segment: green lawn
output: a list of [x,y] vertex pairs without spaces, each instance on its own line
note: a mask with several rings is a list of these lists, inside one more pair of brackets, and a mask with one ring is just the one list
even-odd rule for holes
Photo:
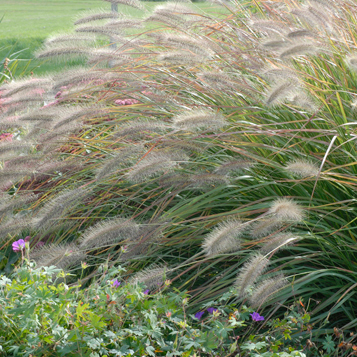
[[[97,0],[0,0],[0,18],[3,17],[0,26],[0,64],[7,57],[11,59],[18,59],[17,69],[15,75],[20,76],[27,73],[28,75],[32,71],[36,74],[42,74],[55,69],[59,70],[65,67],[81,63],[78,61],[67,63],[55,63],[51,61],[44,62],[33,59],[33,52],[41,46],[45,38],[52,34],[72,30],[75,17],[82,12],[98,9],[106,9],[110,10],[111,6],[109,2]],[[142,17],[145,15],[144,11],[135,9],[124,5],[119,5],[119,12],[125,14],[135,17]],[[203,2],[190,5],[195,8],[198,7],[203,11],[216,12],[217,10],[209,3],[201,3]],[[149,11],[159,3],[151,0],[150,2],[143,2],[144,7]]]

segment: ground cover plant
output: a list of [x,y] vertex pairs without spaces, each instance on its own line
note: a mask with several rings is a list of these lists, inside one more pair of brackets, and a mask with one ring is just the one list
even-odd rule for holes
[[[3,193],[2,216],[2,267],[7,274],[19,257],[10,245],[15,240],[30,236],[31,257],[39,267],[54,266],[72,272],[73,285],[80,276],[81,262],[87,261],[91,267],[81,279],[87,284],[101,273],[96,267],[107,261],[109,266],[126,266],[125,280],[138,279],[151,291],[159,290],[163,281],[168,278],[176,288],[190,292],[189,313],[200,310],[201,306],[234,288],[231,304],[246,304],[268,320],[282,313],[282,306],[298,301],[311,312],[309,331],[304,331],[306,337],[331,334],[333,329],[352,330],[356,327],[356,239],[354,225],[356,213],[355,195],[356,179],[355,110],[356,102],[356,2],[351,1],[310,2],[270,1],[220,4],[231,13],[223,19],[195,13],[183,3],[162,3],[142,21],[107,12],[89,15],[78,21],[72,36],[52,39],[37,55],[39,59],[50,58],[54,61],[83,57],[88,65],[51,76],[14,81],[2,87],[2,127],[4,131],[0,153],[4,161],[0,176]],[[157,25],[137,36],[127,30],[144,26],[141,21]],[[94,34],[107,35],[107,43],[99,46],[88,37]],[[125,1],[128,6],[141,7],[141,2]]]
[[[62,271],[54,267],[36,268],[27,264],[12,274],[10,279],[4,276],[0,277],[0,301],[4,307],[0,312],[1,319],[0,350],[3,356],[129,356],[229,356],[238,352],[243,356],[292,357],[305,357],[304,353],[295,349],[293,345],[301,349],[301,340],[291,341],[287,339],[293,331],[300,330],[306,327],[308,315],[298,313],[296,307],[292,307],[283,320],[270,321],[268,333],[256,335],[249,334],[264,321],[264,317],[244,306],[240,310],[228,304],[230,293],[226,294],[219,299],[195,314],[188,314],[186,310],[189,299],[189,294],[171,290],[167,280],[160,292],[152,294],[140,284],[122,282],[120,276],[125,270],[120,267],[108,269],[102,265],[102,275],[87,288],[81,289],[77,286],[70,287],[65,283],[68,276]],[[56,276],[55,285],[50,281]],[[82,269],[88,269],[83,262]]]

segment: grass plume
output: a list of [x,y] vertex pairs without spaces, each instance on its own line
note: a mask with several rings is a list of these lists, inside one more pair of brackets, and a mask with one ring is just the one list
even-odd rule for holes
[[36,230],[45,230],[57,224],[62,217],[78,202],[84,199],[84,197],[89,193],[85,190],[76,188],[77,189],[67,190],[60,193],[56,196],[50,200],[40,209],[35,218],[33,222],[33,228]]
[[252,294],[249,298],[249,302],[251,306],[255,308],[259,307],[263,305],[276,296],[280,289],[286,286],[288,282],[282,273],[279,275],[271,279],[267,279],[254,288]]
[[135,165],[131,169],[126,175],[126,178],[131,182],[136,183],[140,183],[144,182],[149,179],[162,173],[170,171],[177,166],[177,159],[178,159],[174,153],[162,152],[153,152],[148,155]]
[[205,237],[202,247],[207,257],[213,256],[219,254],[232,252],[240,249],[240,243],[239,238],[242,234],[244,230],[243,226],[241,221],[232,219],[221,223],[216,227]]
[[285,167],[285,170],[295,175],[299,176],[303,178],[311,177],[315,177],[317,176],[319,171],[319,167],[311,162],[307,160],[303,160],[299,159],[291,162]]
[[154,264],[151,265],[138,273],[134,274],[136,275],[129,281],[133,284],[143,284],[146,288],[150,290],[150,291],[155,290],[161,287],[166,279],[168,272],[169,274],[169,269],[165,266]]
[[238,295],[241,297],[245,296],[246,292],[249,287],[253,286],[255,282],[262,274],[268,265],[269,264],[269,260],[259,253],[257,253],[251,257],[250,260],[245,263],[241,269],[237,277],[235,284],[238,290]]
[[223,127],[227,124],[226,120],[222,114],[206,110],[193,110],[174,116],[172,120],[175,127],[182,129],[187,130],[193,131],[206,129],[209,130],[215,130],[219,129]]
[[261,254],[269,254],[275,251],[286,248],[286,246],[293,244],[295,241],[299,240],[299,236],[295,235],[291,233],[280,233],[268,238],[265,242],[260,249]]
[[119,217],[102,221],[99,222],[85,231],[80,239],[80,248],[86,250],[91,249],[95,249],[103,247],[115,245],[122,241],[129,241],[136,238],[138,235],[140,227],[138,224],[130,220],[123,218]]

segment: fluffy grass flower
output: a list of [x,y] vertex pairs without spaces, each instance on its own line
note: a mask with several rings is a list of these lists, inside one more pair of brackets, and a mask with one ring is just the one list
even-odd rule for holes
[[231,219],[221,223],[216,227],[205,237],[202,247],[207,257],[213,256],[219,254],[231,252],[239,250],[240,246],[239,238],[242,234],[244,230],[244,226],[242,226],[242,222],[238,220]]
[[279,198],[273,202],[269,210],[268,209],[268,214],[273,215],[279,219],[283,221],[301,222],[304,217],[304,212],[302,208],[297,204],[293,200],[285,198]]
[[189,130],[193,131],[206,129],[207,130],[215,130],[219,129],[223,127],[227,124],[226,120],[222,114],[206,110],[191,110],[193,111],[188,111],[184,113],[174,116],[172,120],[175,126],[180,129]]
[[271,279],[267,279],[255,287],[250,298],[249,299],[249,303],[254,307],[258,307],[263,305],[277,295],[278,291],[282,288],[288,284],[286,279],[283,274],[281,274]]
[[239,273],[236,280],[235,285],[238,289],[238,295],[241,297],[245,296],[248,288],[254,285],[255,281],[259,278],[269,264],[269,260],[259,253],[257,253],[253,256],[244,264]]
[[289,163],[285,166],[285,170],[303,178],[310,177],[315,177],[317,176],[319,171],[319,167],[308,160],[299,159],[293,161]]

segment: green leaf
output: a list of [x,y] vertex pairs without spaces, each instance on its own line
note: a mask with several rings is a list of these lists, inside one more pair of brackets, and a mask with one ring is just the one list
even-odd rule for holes
[[100,321],[101,319],[101,317],[93,313],[90,313],[89,316],[89,320],[90,320],[93,327],[97,329],[101,329],[102,327],[106,326],[106,323],[102,321]]
[[146,349],[147,353],[151,356],[156,357],[155,350],[156,349],[152,346],[147,346]]
[[330,353],[334,351],[335,349],[335,344],[332,339],[332,336],[328,335],[325,338],[325,339],[322,344],[324,349],[325,349],[327,353]]

